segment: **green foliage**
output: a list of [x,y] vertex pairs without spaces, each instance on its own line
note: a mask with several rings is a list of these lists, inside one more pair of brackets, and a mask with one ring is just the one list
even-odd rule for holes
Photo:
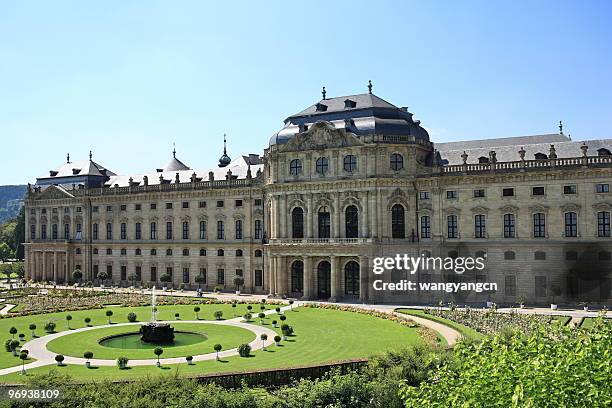
[[239,289],[243,284],[244,286],[244,281],[243,277],[239,276],[236,276],[233,281],[236,288]]
[[4,262],[5,261],[14,257],[14,253],[7,243],[3,242],[0,242],[0,260]]
[[214,314],[214,318],[217,320],[221,320],[223,315],[223,312],[221,311],[215,311]]
[[239,355],[242,357],[249,357],[251,351],[251,347],[250,345],[245,343],[246,344],[241,344],[238,348]]
[[137,321],[137,317],[136,313],[132,312],[131,312],[127,314],[127,320],[130,322],[135,322]]
[[221,351],[222,349],[222,345],[220,344],[215,344],[214,346],[214,350],[217,352]]
[[59,354],[57,355],[56,355],[54,359],[55,359],[55,361],[59,364],[57,365],[61,365],[63,362],[65,358],[63,355]]
[[76,269],[72,272],[72,276],[73,280],[78,282],[79,281],[82,279],[83,275],[82,271],[80,269]]
[[83,355],[85,359],[89,360],[89,359],[93,358],[93,352],[89,351],[85,351]]
[[591,330],[578,330],[558,325],[543,326],[528,336],[518,331],[500,334],[476,344],[459,343],[454,350],[455,358],[453,364],[445,364],[418,387],[406,385],[400,390],[407,407],[427,406],[432,407],[461,406],[496,407],[603,407],[612,405],[612,365],[612,323],[600,318]]
[[281,336],[277,335],[275,335],[274,338],[275,343],[279,343],[282,339]]
[[159,280],[164,283],[166,283],[171,282],[172,278],[170,274],[166,273],[164,273],[160,276]]
[[56,327],[56,323],[52,322],[47,322],[44,327],[45,332],[49,333],[53,333],[54,332]]
[[122,369],[126,368],[129,361],[129,360],[127,357],[123,356],[117,358],[116,363],[119,368]]

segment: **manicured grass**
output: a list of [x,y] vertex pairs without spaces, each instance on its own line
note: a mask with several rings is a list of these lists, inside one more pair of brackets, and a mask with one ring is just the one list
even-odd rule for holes
[[553,321],[559,321],[561,325],[565,326],[566,325],[571,321],[571,316],[555,315],[551,317]]
[[[366,358],[372,355],[386,350],[423,342],[416,328],[411,328],[392,321],[354,312],[309,308],[301,308],[286,312],[286,322],[294,327],[296,333],[278,347],[273,345],[272,339],[268,339],[266,352],[262,350],[254,352],[252,357],[244,358],[237,356],[218,361],[199,362],[192,365],[183,364],[166,366],[161,369],[154,366],[135,366],[123,371],[115,367],[98,367],[90,370],[82,366],[69,365],[62,367],[49,366],[28,370],[29,375],[57,370],[74,376],[76,380],[84,381],[100,379],[119,379],[178,372],[182,375],[192,376],[218,372],[236,372],[270,368],[290,367],[359,358]],[[23,383],[23,376],[15,374],[0,377],[0,381]],[[273,314],[265,319],[264,324],[271,328],[271,320],[279,320],[277,315]],[[258,319],[254,319],[253,324],[260,324]]]
[[[91,330],[64,336],[56,339],[48,343],[47,348],[55,353],[82,358],[85,351],[90,351],[94,353],[94,358],[103,359],[115,359],[124,355],[130,359],[149,359],[156,358],[152,349],[121,349],[104,346],[98,343],[101,338],[124,333],[133,333],[138,331],[140,325],[131,325]],[[222,345],[224,350],[234,348],[243,343],[248,343],[255,339],[254,333],[242,328],[209,324],[172,323],[177,331],[185,331],[205,334],[208,340],[198,343],[184,346],[170,347],[159,346],[165,350],[161,358],[180,357],[210,353],[214,352],[213,346],[218,343]]]
[[582,328],[592,328],[595,322],[596,318],[589,317],[585,317],[582,322],[580,326]]
[[[151,310],[150,306],[127,308],[116,306],[100,309],[86,310],[17,317],[0,319],[0,341],[4,346],[4,341],[10,338],[9,329],[14,326],[18,329],[18,333],[25,333],[26,342],[32,338],[31,332],[28,327],[33,322],[37,327],[35,334],[39,336],[45,335],[44,327],[47,322],[56,322],[55,332],[67,330],[66,315],[71,315],[73,319],[70,323],[71,328],[85,327],[84,318],[88,317],[92,320],[90,324],[94,326],[108,324],[105,312],[112,309],[113,315],[110,320],[115,323],[122,323],[127,322],[127,313],[132,312],[136,313],[139,321],[149,321],[151,317]],[[210,305],[200,304],[199,318],[205,320],[214,320],[214,312],[218,310],[223,312],[223,318],[233,318],[234,312],[240,317],[247,312],[247,304],[238,304],[235,309],[229,304],[216,304]],[[181,318],[187,320],[195,320],[194,305],[169,305],[158,307],[157,320],[175,320],[174,314],[178,312]],[[18,357],[13,357],[11,353],[0,349],[0,368],[22,365]],[[258,304],[253,306],[253,311],[257,313],[260,311]],[[267,309],[275,309],[275,305],[267,305]]]
[[407,309],[399,308],[394,311],[402,314],[411,315],[431,320],[443,324],[456,330],[465,337],[469,339],[480,339],[486,336],[485,335],[471,328],[448,319],[443,318],[429,314],[424,313],[423,310],[417,309]]

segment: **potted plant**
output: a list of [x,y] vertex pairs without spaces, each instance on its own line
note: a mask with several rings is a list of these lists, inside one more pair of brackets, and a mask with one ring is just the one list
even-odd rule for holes
[[63,362],[65,358],[63,355],[59,354],[55,356],[55,360],[58,366],[63,366]]
[[167,283],[169,283],[172,279],[171,275],[167,273],[165,273],[161,275],[159,279],[163,283],[162,290],[165,291],[167,290]]
[[179,286],[179,290],[182,292],[184,292],[185,288],[186,288],[186,284],[185,283],[181,283]]
[[517,298],[517,302],[520,308],[523,309],[524,309],[525,305],[525,298],[524,296],[520,296]]
[[216,360],[219,361],[219,353],[222,349],[222,345],[220,344],[215,344],[214,347],[214,349],[216,353]]
[[163,354],[163,350],[161,347],[157,347],[154,349],[154,353],[157,357],[157,361],[156,363],[157,367],[159,367],[161,366],[160,359],[161,354]]
[[555,300],[555,298],[561,295],[562,291],[561,292],[561,287],[557,284],[551,284],[550,289],[552,296],[551,310],[557,310],[558,306]]
[[86,351],[83,356],[86,360],[86,362],[85,364],[87,368],[90,368],[91,366],[91,362],[89,361],[92,357],[93,359],[93,352],[89,351]]
[[277,335],[275,335],[274,340],[276,346],[280,346],[280,343],[282,339],[281,336]]
[[19,358],[21,359],[22,363],[22,367],[21,374],[25,374],[25,360],[29,359],[28,358],[28,350],[22,349],[20,352]]
[[216,294],[220,294],[220,293],[223,288],[224,287],[220,285],[216,285],[214,288],[214,290]]
[[587,301],[582,301],[578,303],[580,304],[578,305],[582,306],[584,311],[587,312],[589,311],[589,305]]
[[236,276],[234,279],[234,284],[236,288],[236,292],[235,290],[236,295],[240,295],[241,291],[240,290],[241,286],[244,285],[244,280],[242,276]]
[[194,356],[189,355],[185,357],[186,360],[188,365],[192,365],[193,357]]
[[128,357],[122,356],[116,360],[117,365],[119,368],[120,369],[124,369],[126,368],[129,361]]

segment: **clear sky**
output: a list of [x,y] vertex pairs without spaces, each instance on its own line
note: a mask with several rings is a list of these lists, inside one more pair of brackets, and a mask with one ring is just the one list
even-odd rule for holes
[[103,1],[99,2],[27,1],[1,1],[0,6],[0,137],[3,153],[0,162],[0,184],[28,183],[64,162],[68,151],[73,160],[86,159],[91,148],[95,160],[121,175],[157,168],[169,160],[174,141],[180,158],[192,168],[205,169],[215,166],[222,149],[222,135],[227,132],[229,156],[251,152],[262,153],[270,136],[281,127],[284,119],[321,99],[321,86],[325,86],[329,97],[366,92],[367,80],[373,80],[375,94],[399,106],[407,106],[429,131],[433,141],[443,141],[555,133],[559,119],[574,139],[612,138],[612,1],[300,1]]

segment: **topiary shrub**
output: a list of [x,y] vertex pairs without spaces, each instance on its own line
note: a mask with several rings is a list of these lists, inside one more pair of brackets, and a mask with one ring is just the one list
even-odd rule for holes
[[122,356],[118,358],[117,358],[116,362],[119,369],[124,369],[126,368],[129,361],[128,357]]
[[193,360],[193,356],[189,355],[185,357],[186,360],[188,365],[191,365]]
[[87,317],[84,320],[85,323],[87,327],[89,327],[91,322],[91,318]]
[[65,358],[63,355],[59,354],[55,356],[55,361],[56,361],[58,366],[62,366]]
[[251,320],[252,316],[250,313],[246,313],[243,317],[245,321],[245,322],[249,322]]
[[281,336],[277,335],[274,336],[274,341],[277,346],[279,345],[282,339]]
[[55,331],[56,325],[54,322],[47,322],[45,325],[44,330],[48,333],[52,333]]
[[136,322],[137,320],[137,315],[133,312],[129,312],[127,316],[127,320],[130,322]]
[[239,355],[242,357],[249,357],[250,355],[251,350],[251,346],[248,344],[241,344],[238,348]]
[[223,312],[221,311],[215,311],[214,314],[215,319],[217,320],[221,320],[223,315]]

